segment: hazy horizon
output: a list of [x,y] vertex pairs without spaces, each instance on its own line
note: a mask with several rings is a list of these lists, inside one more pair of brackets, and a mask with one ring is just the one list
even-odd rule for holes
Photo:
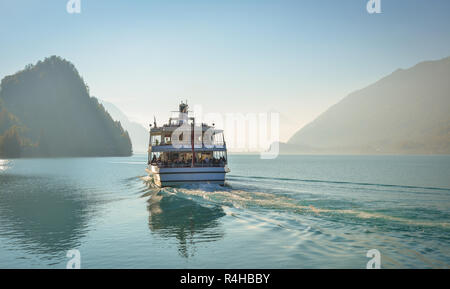
[[208,1],[135,1],[131,4],[119,1],[95,1],[81,0],[81,14],[69,14],[66,10],[66,1],[24,1],[4,2],[0,3],[0,23],[3,28],[0,65],[0,77],[13,74],[28,64],[33,64],[51,55],[58,55],[72,62],[88,84],[92,95],[116,105],[132,120],[147,127],[155,115],[160,123],[165,122],[180,100],[188,99],[190,104],[201,104],[205,112],[237,113],[277,111],[281,114],[280,141],[286,141],[299,129],[350,93],[374,82],[400,68],[408,68],[421,61],[441,59],[450,55],[450,21],[447,16],[450,6],[449,1],[382,1],[382,14],[369,14],[366,10],[366,1],[223,1],[219,3]]

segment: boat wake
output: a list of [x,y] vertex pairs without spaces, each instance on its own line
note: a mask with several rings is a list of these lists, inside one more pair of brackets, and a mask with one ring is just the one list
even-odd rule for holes
[[265,180],[269,181],[273,180],[278,181],[286,181],[295,182],[314,183],[334,184],[353,185],[374,187],[399,188],[410,189],[420,189],[441,191],[450,192],[449,188],[418,186],[397,185],[391,184],[378,184],[374,183],[354,182],[340,181],[318,180],[310,179],[288,178],[265,177],[253,176],[241,176],[231,175],[226,178],[238,180],[252,179],[257,180]]
[[[184,219],[186,215],[191,216],[196,212],[200,217],[194,223],[209,218],[216,220],[226,217],[219,223],[234,223],[236,231],[265,235],[276,234],[283,237],[290,244],[289,248],[309,254],[313,260],[317,252],[328,252],[337,255],[341,254],[342,248],[348,246],[348,250],[376,247],[384,252],[385,267],[399,268],[417,259],[430,268],[449,267],[437,252],[437,257],[422,248],[442,246],[434,243],[434,239],[441,239],[448,234],[450,227],[449,219],[439,207],[415,205],[411,201],[411,206],[398,209],[395,204],[395,198],[409,196],[404,192],[414,192],[422,190],[428,198],[431,194],[440,196],[446,193],[444,189],[407,186],[397,186],[346,182],[310,181],[321,185],[309,186],[302,180],[290,180],[291,184],[285,185],[275,182],[270,178],[256,178],[254,182],[248,177],[234,175],[229,178],[224,186],[213,184],[190,184],[173,187],[157,187],[150,176],[143,176],[139,178],[145,185],[148,191],[142,196],[146,198],[156,221],[159,216],[171,216],[176,215],[178,219]],[[382,191],[388,196],[392,195],[391,190],[400,194],[393,199],[379,201]],[[411,238],[412,232],[417,243],[407,245],[402,242]],[[393,246],[403,253],[400,258],[390,251]],[[391,206],[384,206],[382,202],[387,202]],[[353,200],[356,195],[362,199]],[[341,185],[329,186],[328,183]],[[409,249],[415,246],[419,249]]]
[[379,212],[373,212],[355,209],[356,208],[338,208],[320,207],[319,201],[314,205],[302,200],[295,199],[287,195],[252,190],[247,188],[235,188],[235,186],[229,183],[223,186],[212,184],[192,184],[175,187],[158,188],[154,183],[150,176],[140,177],[146,184],[150,190],[158,191],[160,195],[174,195],[196,201],[204,205],[218,205],[240,210],[248,209],[250,210],[284,212],[309,216],[339,222],[343,220],[347,222],[352,221],[356,223],[359,221],[378,221],[384,223],[392,223],[410,226],[450,228],[450,223],[435,221],[411,219],[394,216]]

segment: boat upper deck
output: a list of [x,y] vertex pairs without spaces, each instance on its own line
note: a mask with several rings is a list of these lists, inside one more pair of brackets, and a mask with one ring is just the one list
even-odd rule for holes
[[153,126],[150,129],[149,152],[177,152],[200,151],[208,152],[215,151],[226,151],[226,145],[224,137],[223,130],[214,128],[214,124],[211,126],[204,123],[196,124],[194,117],[189,117],[188,107],[187,104],[182,102],[177,112],[177,116],[169,118],[169,122],[161,126],[157,126],[155,119]]
[[177,117],[170,118],[168,123],[157,127],[156,120],[150,130],[149,148],[148,151],[149,154],[148,163],[155,166],[162,167],[224,167],[227,163],[227,149],[224,137],[223,130],[214,128],[214,124],[211,126],[204,123],[195,124],[195,117],[188,117],[187,104],[181,102]]

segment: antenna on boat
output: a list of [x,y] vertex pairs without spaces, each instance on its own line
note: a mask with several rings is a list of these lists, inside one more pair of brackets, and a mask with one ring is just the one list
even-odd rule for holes
[[155,129],[157,126],[156,121],[156,117],[154,115],[154,125]]
[[182,100],[181,103],[179,106],[179,112],[182,113],[187,113],[188,111],[188,107],[187,102],[185,103],[184,104]]

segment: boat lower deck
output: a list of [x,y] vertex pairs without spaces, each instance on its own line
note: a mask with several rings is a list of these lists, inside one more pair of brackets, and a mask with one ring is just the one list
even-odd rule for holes
[[230,171],[227,166],[219,167],[192,167],[170,168],[161,168],[157,166],[151,165],[147,170],[149,174],[153,176],[153,179],[156,185],[161,187],[168,186],[197,183],[211,183],[215,184],[224,185],[225,181],[225,174]]

